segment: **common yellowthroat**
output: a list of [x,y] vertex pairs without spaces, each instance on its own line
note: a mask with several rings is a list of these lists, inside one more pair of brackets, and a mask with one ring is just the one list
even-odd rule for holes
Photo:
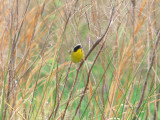
[[74,63],[78,63],[82,61],[81,60],[84,58],[84,54],[82,48],[82,47],[79,43],[78,45],[76,45],[70,53],[71,57],[71,61]]

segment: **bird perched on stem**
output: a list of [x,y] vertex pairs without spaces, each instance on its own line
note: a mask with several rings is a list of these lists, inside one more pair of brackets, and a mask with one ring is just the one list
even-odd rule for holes
[[78,63],[82,61],[84,57],[84,52],[83,54],[82,46],[79,44],[77,45],[73,48],[74,49],[70,51],[71,59],[72,62],[74,63]]

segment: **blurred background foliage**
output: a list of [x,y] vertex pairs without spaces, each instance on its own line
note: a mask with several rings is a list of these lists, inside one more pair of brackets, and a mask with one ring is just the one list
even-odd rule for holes
[[[159,0],[118,0],[114,1],[98,0],[22,0],[24,1],[16,0],[2,0],[0,3],[0,107],[0,119],[73,119],[125,119],[160,119],[159,110],[160,89],[159,84],[160,71],[159,50],[159,44],[155,45],[158,36],[157,34],[160,27],[160,4]],[[77,44],[81,44],[85,55],[99,38],[103,35],[109,23],[113,6],[114,9],[112,21],[108,32],[104,38],[105,44],[97,59],[94,58],[102,46],[102,42],[94,49],[78,73],[78,81],[74,84],[76,77],[77,69],[80,64],[72,64],[70,67],[70,57],[69,52]],[[80,101],[87,82],[87,78],[91,69],[91,73],[89,80],[88,88],[82,101]],[[94,68],[90,69],[95,59],[96,61]],[[147,86],[144,85],[147,80]],[[71,94],[71,99],[68,98]],[[78,108],[78,103],[81,106]],[[74,88],[72,93],[72,86]],[[141,99],[142,103],[140,104]]]

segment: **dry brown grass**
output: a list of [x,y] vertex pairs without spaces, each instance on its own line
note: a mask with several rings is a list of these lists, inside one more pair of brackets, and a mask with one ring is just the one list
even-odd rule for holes
[[[38,0],[27,0],[23,1],[15,0],[11,1],[5,0],[0,2],[0,107],[0,119],[36,119],[117,119],[160,119],[159,113],[159,101],[160,97],[159,76],[159,36],[158,32],[160,27],[159,20],[160,22],[160,4],[158,0],[128,0],[107,1],[103,0],[91,1],[87,0],[83,1],[75,0],[70,1],[64,0],[54,0],[56,1],[46,0],[42,1]],[[85,54],[85,60],[77,65],[70,63],[68,51],[77,43],[81,43]]]

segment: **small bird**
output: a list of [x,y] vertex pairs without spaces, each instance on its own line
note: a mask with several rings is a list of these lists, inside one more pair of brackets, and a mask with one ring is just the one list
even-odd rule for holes
[[84,54],[82,48],[82,47],[79,43],[78,45],[76,45],[70,53],[71,57],[71,61],[74,63],[78,63],[82,61],[81,60],[84,58]]

